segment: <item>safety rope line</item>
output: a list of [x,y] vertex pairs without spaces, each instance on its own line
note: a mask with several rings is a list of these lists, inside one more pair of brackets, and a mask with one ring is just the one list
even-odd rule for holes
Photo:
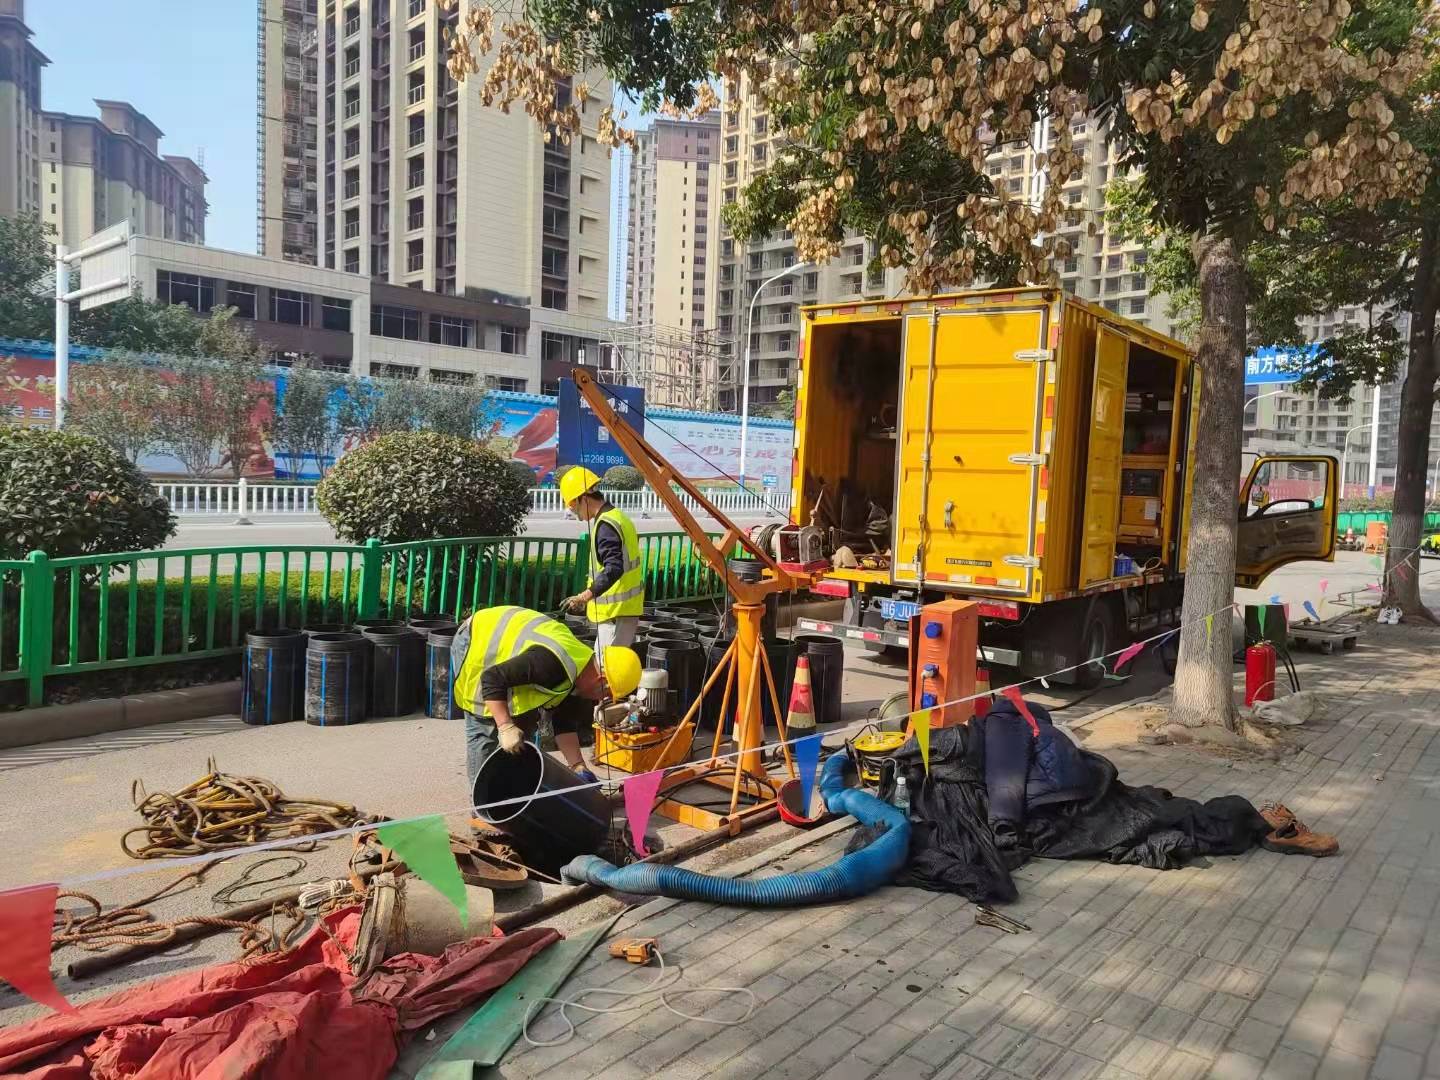
[[[1097,657],[1038,676],[1025,679],[1000,687],[953,699],[886,719],[901,720],[948,707],[990,697],[1066,674],[1119,655],[1137,644],[1149,644],[1166,639],[1190,627],[1202,625],[1206,619],[1239,609],[1240,603],[1234,603]],[[598,782],[476,805],[395,819],[395,823],[411,823],[438,816],[470,815],[501,808],[526,804],[538,799],[569,795],[577,790],[603,789],[608,782]],[[291,838],[209,853],[165,860],[167,866],[198,865],[246,853],[255,853],[293,846],[295,840]],[[71,886],[121,878],[151,871],[148,866],[118,868],[94,874],[65,879],[61,884]],[[764,753],[795,745],[809,735],[762,745],[749,750],[738,750],[716,755],[706,761],[724,761],[739,758],[748,753]],[[304,838],[307,843],[349,836],[373,829],[374,825],[358,825],[353,827],[309,834]],[[825,735],[847,735],[864,727],[868,720],[860,720],[819,734]],[[3,889],[0,893],[36,888],[43,882]],[[1381,588],[1385,579],[1393,569],[1380,577]],[[694,762],[671,767],[683,769]]]

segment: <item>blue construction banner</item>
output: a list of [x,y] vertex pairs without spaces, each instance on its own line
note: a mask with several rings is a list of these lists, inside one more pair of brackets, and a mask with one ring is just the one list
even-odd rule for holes
[[[599,421],[588,403],[581,398],[573,380],[560,380],[558,403],[559,420],[557,466],[582,465],[602,474],[609,467],[632,464],[627,456]],[[640,434],[645,434],[645,405],[643,388],[597,384],[606,395],[611,407]]]

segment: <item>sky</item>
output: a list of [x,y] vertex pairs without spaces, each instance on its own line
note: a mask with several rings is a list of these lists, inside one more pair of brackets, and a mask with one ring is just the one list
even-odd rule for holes
[[98,115],[95,98],[127,100],[165,132],[160,152],[196,158],[203,147],[210,208],[206,226],[207,245],[252,253],[256,249],[255,162],[257,14],[255,0],[28,0],[24,18],[34,33],[33,42],[52,61],[42,74],[43,107],[91,117]]

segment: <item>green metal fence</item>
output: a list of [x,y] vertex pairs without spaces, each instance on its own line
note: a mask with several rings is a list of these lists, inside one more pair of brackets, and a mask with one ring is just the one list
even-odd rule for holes
[[[21,682],[26,705],[42,704],[48,678],[223,657],[241,652],[246,633],[258,628],[352,622],[356,619],[442,613],[462,618],[477,608],[510,602],[548,612],[585,585],[589,538],[456,538],[387,545],[372,540],[361,546],[230,546],[50,559],[38,551],[23,561],[0,561],[0,683]],[[724,586],[682,533],[644,534],[640,536],[648,600],[681,601],[721,596]]]
[[[1364,535],[1367,523],[1379,521],[1389,524],[1392,516],[1391,511],[1342,511],[1337,513],[1337,534],[1343,537],[1347,531],[1352,529],[1356,535]],[[1425,533],[1440,531],[1440,511],[1428,511],[1425,515],[1422,529]]]

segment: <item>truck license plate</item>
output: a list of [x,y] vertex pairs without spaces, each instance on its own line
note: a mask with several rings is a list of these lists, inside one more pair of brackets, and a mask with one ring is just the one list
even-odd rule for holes
[[907,601],[880,599],[879,602],[882,614],[886,619],[898,621],[907,621],[918,615],[920,608],[918,603]]

